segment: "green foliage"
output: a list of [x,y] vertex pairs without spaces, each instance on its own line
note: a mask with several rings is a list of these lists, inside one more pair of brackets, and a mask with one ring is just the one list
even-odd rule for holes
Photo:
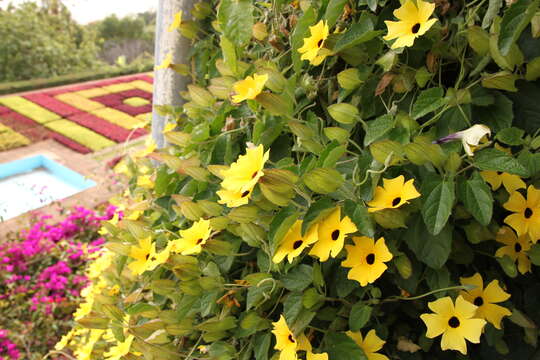
[[63,7],[55,14],[32,3],[25,3],[15,8],[10,6],[5,10],[0,10],[0,81],[10,81],[50,77],[85,70],[96,67],[98,50],[95,40],[95,34],[74,22],[66,8]]
[[[383,38],[401,0],[260,2],[222,0],[211,4],[218,11],[196,24],[200,31],[194,37],[190,66],[193,83],[181,96],[187,101],[182,107],[161,106],[157,109],[176,123],[178,129],[165,135],[171,145],[124,161],[130,180],[125,219],[107,227],[113,265],[107,269],[108,286],[120,285],[120,295],[101,297],[101,291],[80,323],[103,327],[103,320],[118,321],[103,304],[113,304],[125,314],[119,335],[133,337],[132,356],[147,359],[190,358],[229,359],[279,359],[274,327],[284,318],[294,340],[306,335],[316,354],[333,360],[370,358],[370,351],[392,359],[456,359],[531,358],[537,351],[538,302],[532,294],[538,291],[538,249],[538,224],[531,221],[527,231],[511,220],[536,217],[540,170],[538,124],[537,80],[528,81],[539,40],[531,35],[529,11],[537,12],[537,2],[517,0],[512,6],[497,0],[461,4],[436,1],[436,23],[409,47],[392,49],[394,42]],[[468,343],[469,357],[442,350],[439,339],[428,339],[422,314],[431,313],[429,302],[475,291],[463,281],[477,273],[483,277],[484,287],[495,279],[512,296],[498,304],[508,310],[500,327],[492,318],[482,331],[479,344]],[[327,39],[312,42],[324,47],[322,64],[308,63],[299,51],[320,20],[320,30],[329,24]],[[173,244],[186,243],[186,232],[208,221],[211,231],[209,238],[194,237],[193,253],[188,249],[174,250]],[[165,259],[158,264],[137,257],[143,239],[151,242]],[[357,331],[384,339],[375,351],[361,342]],[[531,201],[529,210],[515,208],[523,195]],[[300,359],[310,358],[310,353],[295,346]],[[141,260],[141,275],[131,271]],[[380,250],[364,254],[371,243]],[[231,95],[246,98],[233,104]],[[269,35],[261,41],[262,27]],[[258,38],[250,38],[256,25]],[[98,358],[103,348],[94,349]],[[522,232],[518,238],[512,227]]]

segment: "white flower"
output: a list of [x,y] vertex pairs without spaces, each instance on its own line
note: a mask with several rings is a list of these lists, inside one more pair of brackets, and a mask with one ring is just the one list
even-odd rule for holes
[[477,124],[465,130],[454,133],[447,136],[439,139],[433,142],[439,144],[461,139],[465,151],[469,156],[473,156],[473,151],[470,146],[478,146],[482,138],[487,135],[488,137],[492,134],[490,128],[485,125]]

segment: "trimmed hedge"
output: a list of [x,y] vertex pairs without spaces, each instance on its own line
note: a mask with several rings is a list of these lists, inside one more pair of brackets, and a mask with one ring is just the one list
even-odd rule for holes
[[110,68],[100,72],[93,71],[59,76],[46,79],[35,79],[15,82],[11,82],[0,84],[0,95],[10,94],[58,86],[67,85],[80,82],[95,80],[118,76],[133,74],[152,70],[154,64],[148,64],[119,68]]

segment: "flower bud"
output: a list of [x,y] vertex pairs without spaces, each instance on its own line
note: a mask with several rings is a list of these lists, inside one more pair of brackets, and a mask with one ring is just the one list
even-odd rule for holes
[[353,90],[357,88],[362,82],[359,77],[359,73],[358,69],[354,68],[350,68],[340,72],[337,76],[338,82],[341,87],[347,90]]
[[265,24],[261,22],[258,22],[253,25],[252,29],[252,33],[254,38],[260,41],[263,41],[268,35],[267,29]]
[[350,104],[346,103],[340,103],[336,104],[330,105],[327,109],[331,117],[335,120],[340,123],[347,124],[352,124],[356,122],[359,115],[359,110],[354,106]]

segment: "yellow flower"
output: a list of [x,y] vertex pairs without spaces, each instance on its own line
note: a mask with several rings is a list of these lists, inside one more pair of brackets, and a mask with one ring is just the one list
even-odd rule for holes
[[90,330],[90,335],[88,339],[84,345],[76,350],[75,353],[77,360],[92,360],[92,354],[94,346],[96,343],[102,336],[105,330],[97,329]]
[[243,80],[236,82],[233,86],[234,92],[237,94],[232,96],[233,103],[239,103],[247,99],[254,99],[261,93],[268,78],[267,74],[258,75],[257,73],[252,76],[248,76]]
[[371,330],[367,333],[365,339],[360,332],[354,333],[349,330],[346,334],[355,341],[356,344],[362,349],[368,360],[389,360],[387,356],[377,353],[377,351],[381,350],[385,342],[377,336],[375,330]]
[[148,261],[152,252],[155,253],[155,243],[153,243],[151,237],[147,237],[139,240],[138,246],[133,246],[131,247],[129,256],[136,260],[128,264],[128,268],[136,275],[140,275],[146,271],[147,271]]
[[210,222],[211,221],[203,219],[196,222],[189,228],[185,230],[181,230],[180,233],[181,238],[172,242],[172,246],[171,251],[185,255],[199,254],[202,250],[202,245],[204,245],[210,236],[211,233]]
[[59,351],[65,348],[68,344],[68,343],[73,337],[75,333],[75,331],[76,330],[72,329],[66,335],[62,336],[61,340],[57,342],[54,348],[55,348],[55,350]]
[[[115,226],[118,224],[119,220],[119,213],[116,212],[113,216],[114,217],[106,222],[108,223]],[[110,234],[106,227],[102,226],[99,230],[98,233],[103,236]]]
[[162,132],[164,134],[165,134],[172,131],[176,128],[176,124],[174,123],[167,123],[164,128]]
[[526,234],[529,234],[531,240],[535,243],[540,239],[540,190],[536,189],[534,186],[530,185],[527,190],[527,200],[517,191],[513,192],[507,202],[502,206],[506,209],[515,213],[508,216],[504,219],[504,222],[514,228],[519,236]]
[[241,155],[229,168],[221,171],[223,179],[221,185],[222,189],[216,193],[220,197],[219,204],[225,204],[229,207],[235,207],[247,204],[251,195],[253,188],[264,174],[263,170],[265,164],[269,157],[269,150],[265,154],[263,144],[256,147],[248,147],[245,155]]
[[293,333],[290,330],[282,314],[277,322],[273,322],[273,328],[272,332],[276,338],[276,344],[274,349],[279,350],[280,352],[279,360],[297,360],[296,350],[298,345]]
[[106,357],[106,360],[119,360],[123,358],[123,356],[127,355],[130,351],[131,346],[134,339],[134,335],[131,335],[127,336],[124,342],[119,342],[103,355]]
[[462,296],[458,296],[454,304],[449,296],[428,303],[429,307],[435,314],[423,314],[420,316],[427,328],[426,338],[434,338],[442,334],[441,345],[442,350],[457,350],[463,354],[467,354],[467,349],[466,340],[475,343],[479,343],[481,334],[486,323],[486,320],[473,318],[477,309],[477,306],[466,301]]
[[302,237],[301,234],[302,220],[297,220],[294,224],[288,231],[282,241],[273,258],[273,263],[280,263],[286,256],[290,264],[293,260],[293,259],[301,254],[305,248],[314,243],[318,240],[318,225],[316,224],[310,227],[306,234]]
[[174,30],[179,29],[180,26],[182,22],[182,17],[183,13],[184,12],[180,11],[179,12],[175,14],[172,22],[168,28],[168,32],[172,32]]
[[134,159],[135,158],[142,158],[147,156],[155,151],[157,147],[157,145],[151,137],[150,138],[149,136],[145,142],[145,148],[140,150],[133,154]]
[[406,182],[404,180],[404,176],[401,175],[393,179],[383,179],[383,187],[377,186],[373,199],[366,204],[371,208],[368,208],[368,212],[374,212],[391,208],[398,208],[412,199],[417,198],[421,195],[416,189],[413,183],[415,179],[411,179]]
[[216,192],[216,194],[221,198],[218,201],[219,204],[224,204],[230,208],[238,207],[244,205],[248,203],[251,196],[252,190],[240,191],[234,191],[223,189]]
[[340,207],[336,207],[330,214],[319,223],[318,228],[318,240],[312,248],[309,254],[317,256],[321,262],[327,261],[330,255],[335,258],[343,248],[345,238],[348,234],[356,232],[357,228],[350,218],[346,216],[341,220],[341,211]]
[[371,238],[363,236],[361,237],[352,237],[354,245],[346,245],[347,257],[342,263],[342,267],[348,267],[352,268],[347,275],[349,279],[358,281],[361,286],[365,286],[369,283],[372,283],[380,277],[384,273],[387,268],[386,262],[390,261],[393,256],[385,244],[384,238],[379,238],[376,242]]
[[165,69],[169,68],[172,64],[173,59],[173,55],[172,52],[169,52],[163,60],[161,64],[155,67],[155,70]]
[[297,344],[298,342],[297,349],[299,351],[306,351],[306,360],[328,360],[328,354],[326,353],[313,353],[312,345],[311,344],[305,335],[306,334],[302,334],[298,337]]
[[499,189],[502,184],[509,194],[511,194],[521,188],[526,188],[526,184],[519,176],[511,174],[505,172],[495,171],[483,171],[479,173],[485,181],[489,183],[493,191],[495,191]]
[[408,0],[398,9],[393,12],[394,16],[401,21],[384,21],[388,29],[388,34],[383,38],[386,40],[398,39],[392,44],[391,48],[394,49],[402,47],[408,47],[412,46],[416,38],[425,34],[433,25],[438,19],[429,19],[433,13],[435,8],[435,4],[420,0],[416,1],[417,5],[416,6],[412,0]]
[[310,37],[304,38],[304,43],[302,47],[298,49],[298,52],[302,54],[301,60],[308,60],[311,64],[316,66],[320,65],[325,58],[332,53],[327,49],[323,48],[324,42],[327,38],[329,34],[329,28],[325,20],[321,20],[315,25],[309,27],[311,35]]
[[531,271],[531,262],[526,252],[530,249],[531,245],[530,239],[527,234],[518,237],[513,230],[506,226],[502,226],[496,236],[497,241],[506,245],[496,250],[495,256],[500,257],[509,256],[514,262],[517,261],[518,265],[518,269],[521,274],[524,274]]
[[140,187],[148,189],[152,189],[154,187],[154,183],[151,178],[151,175],[142,175],[137,178],[137,186]]
[[478,306],[475,316],[486,320],[492,324],[498,329],[501,329],[500,322],[504,316],[509,316],[512,314],[507,308],[494,304],[508,300],[511,295],[503,291],[499,284],[498,280],[492,280],[484,289],[482,276],[478,273],[468,278],[459,278],[462,285],[473,285],[477,287],[474,289],[460,292],[460,295],[466,300]]

